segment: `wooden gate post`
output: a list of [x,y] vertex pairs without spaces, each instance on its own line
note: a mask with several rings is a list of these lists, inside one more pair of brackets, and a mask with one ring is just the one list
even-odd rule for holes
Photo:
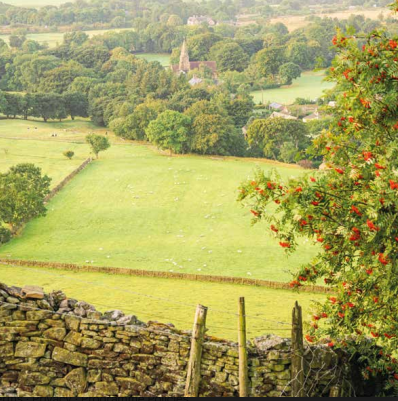
[[187,379],[185,391],[185,398],[197,398],[199,394],[200,377],[201,369],[201,362],[204,338],[206,328],[207,308],[199,304],[196,311],[195,321],[193,330],[189,364],[188,366]]
[[302,398],[305,397],[304,380],[304,350],[303,329],[302,310],[297,301],[292,314],[292,363],[291,367],[292,379],[292,397],[298,397]]
[[239,389],[240,397],[248,398],[248,362],[247,347],[246,324],[246,317],[245,302],[245,298],[240,298],[239,303]]

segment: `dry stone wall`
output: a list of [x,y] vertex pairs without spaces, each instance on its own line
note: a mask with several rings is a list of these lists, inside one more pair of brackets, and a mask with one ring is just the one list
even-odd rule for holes
[[[0,284],[0,396],[39,397],[102,397],[106,396],[183,397],[191,343],[191,333],[178,330],[172,326],[153,322],[145,324],[133,316],[125,316],[121,311],[112,311],[102,314],[86,303],[67,298],[61,291],[45,295],[39,287],[16,288]],[[250,394],[256,397],[290,395],[291,371],[290,341],[272,336],[257,338],[249,348],[249,364]],[[239,388],[238,371],[239,361],[237,344],[213,338],[206,337],[202,361],[200,396],[237,397]],[[312,369],[306,384],[308,393],[314,396],[328,396],[333,387],[347,388],[351,371],[342,358],[328,348],[306,349],[307,366]]]

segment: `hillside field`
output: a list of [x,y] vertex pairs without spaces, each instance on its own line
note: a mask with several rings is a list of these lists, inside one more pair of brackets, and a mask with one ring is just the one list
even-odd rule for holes
[[261,91],[255,91],[251,93],[256,104],[272,102],[276,102],[287,105],[293,104],[298,97],[306,99],[314,100],[321,97],[324,91],[334,88],[335,83],[324,81],[325,75],[324,71],[313,72],[311,71],[305,71],[301,77],[294,81],[292,85],[279,88]]
[[[377,20],[381,13],[385,18],[392,17],[392,11],[387,8],[378,8],[364,9],[361,7],[357,7],[356,9],[339,11],[326,13],[315,13],[312,15],[322,18],[329,17],[327,18],[348,19],[352,15],[361,15],[367,18]],[[269,22],[273,24],[278,23],[282,23],[287,26],[290,32],[307,26],[310,22],[308,19],[308,14],[303,16],[283,16],[271,19]]]
[[4,0],[3,2],[14,6],[25,7],[41,7],[50,5],[57,6],[68,2],[68,0]]
[[[306,243],[294,257],[287,258],[264,224],[251,226],[251,213],[236,202],[240,182],[251,177],[255,168],[260,167],[269,170],[276,167],[285,178],[304,173],[301,169],[291,166],[263,161],[232,158],[225,159],[194,156],[171,157],[160,154],[157,150],[142,144],[127,143],[115,145],[81,173],[59,194],[49,203],[47,216],[30,222],[20,236],[0,249],[0,256],[22,259],[124,267],[138,269],[246,277],[279,281],[291,280],[289,271],[308,261],[317,250]],[[47,161],[48,167],[45,171],[51,176],[59,176],[61,166],[69,165],[67,160],[62,160],[61,150],[72,145],[53,141],[54,148],[50,151],[45,150],[51,141],[38,141],[15,141],[15,146],[8,152],[13,155],[29,154],[29,161],[35,156],[54,155],[55,162]],[[18,127],[27,123],[19,121],[5,121],[6,127],[0,128],[0,138],[6,131],[17,132]],[[72,131],[74,126],[81,127],[82,121],[62,123]],[[88,157],[88,148],[83,148],[76,153],[83,158]],[[15,161],[8,159],[7,165],[22,161],[18,155]],[[46,130],[53,124],[43,124]],[[41,136],[38,129],[35,135]]]
[[170,66],[170,59],[171,55],[169,54],[146,53],[138,53],[134,56],[147,60],[149,62],[158,61],[162,66],[166,67]]
[[89,302],[102,312],[114,309],[122,310],[127,314],[135,314],[142,322],[155,321],[166,323],[170,322],[180,329],[192,330],[196,304],[200,303],[210,308],[207,325],[210,335],[237,341],[237,317],[232,314],[237,313],[239,296],[246,297],[247,312],[247,329],[249,338],[271,333],[290,338],[291,328],[274,322],[291,322],[291,313],[294,303],[297,299],[303,307],[305,319],[310,312],[312,301],[322,301],[325,296],[312,294],[245,286],[149,278],[140,278],[121,276],[113,276],[96,273],[77,273],[6,266],[0,266],[0,281],[10,285],[38,285],[44,287],[47,292],[54,290],[63,290],[69,297]]
[[[51,49],[63,43],[63,40],[65,32],[49,32],[47,33],[32,33],[26,35],[27,39],[33,40],[38,42],[42,44],[43,43],[47,43]],[[120,32],[124,30],[131,30],[131,28],[122,28],[118,29],[96,30],[84,31],[90,38],[94,36],[101,35],[111,31]],[[4,40],[7,43],[9,43],[9,35],[0,35],[0,39]]]

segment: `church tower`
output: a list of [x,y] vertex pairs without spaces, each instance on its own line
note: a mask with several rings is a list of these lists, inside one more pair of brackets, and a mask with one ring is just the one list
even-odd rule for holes
[[179,66],[179,69],[180,71],[189,72],[191,68],[190,67],[190,62],[189,58],[188,49],[187,45],[186,40],[184,40],[181,51]]

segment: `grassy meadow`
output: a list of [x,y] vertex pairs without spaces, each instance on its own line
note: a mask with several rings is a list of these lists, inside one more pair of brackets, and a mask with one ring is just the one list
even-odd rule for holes
[[[364,9],[361,7],[357,7],[356,9],[339,11],[326,13],[315,13],[312,15],[322,18],[328,17],[326,18],[348,19],[352,15],[361,15],[367,18],[376,20],[382,14],[385,18],[389,18],[393,16],[392,11],[387,8],[378,8]],[[274,24],[277,23],[282,23],[287,26],[290,32],[294,31],[301,28],[308,26],[309,23],[308,18],[308,14],[303,16],[283,16],[271,19],[270,23]]]
[[324,81],[325,75],[324,71],[312,72],[314,71],[307,71],[302,73],[301,77],[294,81],[292,85],[279,88],[261,91],[255,91],[250,94],[254,97],[254,102],[257,104],[261,103],[276,102],[287,105],[293,104],[297,97],[314,100],[322,96],[323,92],[334,87],[334,83]]
[[[46,33],[32,33],[26,35],[27,39],[33,40],[38,42],[42,44],[46,42],[51,49],[63,43],[63,40],[65,32],[48,32]],[[111,31],[120,32],[124,30],[131,30],[131,28],[119,28],[121,29],[116,29],[96,30],[84,31],[90,38],[94,36],[101,35]],[[0,39],[4,40],[7,43],[9,43],[9,35],[0,35]]]
[[[263,223],[252,227],[250,212],[236,203],[237,189],[241,181],[252,176],[254,169],[258,166],[267,170],[277,168],[284,177],[296,176],[304,171],[297,167],[257,160],[211,158],[195,156],[168,157],[145,145],[127,143],[115,145],[81,173],[59,194],[49,203],[47,216],[30,222],[20,236],[0,249],[0,257],[123,267],[139,269],[247,277],[279,281],[290,280],[289,269],[293,269],[308,261],[309,257],[315,253],[315,248],[307,244],[293,257],[288,259],[279,245],[271,236]],[[49,164],[44,172],[56,177],[62,175],[61,166],[71,167],[66,159],[62,160],[62,151],[71,147],[71,143],[51,142],[47,130],[58,125],[44,124],[32,136],[36,138],[48,137],[46,141],[37,142],[24,140],[7,143],[10,155],[18,155],[14,161],[10,156],[3,164],[10,165],[25,159],[30,160],[36,155],[54,157],[54,161],[41,161]],[[18,130],[23,138],[28,136],[24,130],[16,127],[28,123],[20,121],[1,121],[5,126],[0,126],[0,137],[7,135],[16,136]],[[86,121],[64,122],[72,132],[72,127],[88,126]],[[84,158],[88,155],[88,149],[83,145],[77,156]],[[65,132],[65,135],[84,135]],[[53,146],[53,150],[45,150]]]
[[150,62],[157,61],[163,66],[166,67],[170,66],[170,59],[171,55],[169,54],[146,53],[139,53],[135,55],[137,56],[136,57],[144,59]]
[[33,7],[41,7],[50,5],[54,6],[58,6],[60,5],[68,2],[68,0],[4,0],[4,3],[9,4],[15,6],[32,8]]
[[[43,173],[52,178],[51,186],[55,187],[64,178],[78,167],[89,155],[89,148],[85,145],[62,143],[51,143],[51,141],[20,141],[0,138],[0,172],[4,172],[14,165],[22,163],[33,163],[42,169]],[[68,150],[75,151],[75,156],[72,160],[68,160],[62,153]]]
[[[7,266],[0,266],[0,282],[18,286],[37,285],[44,287],[46,291],[63,290],[69,297],[88,302],[96,306],[97,310],[104,311],[115,309],[123,310],[127,314],[135,314],[142,322],[157,321],[164,323],[170,322],[180,329],[192,329],[195,307],[199,303],[209,307],[208,320],[209,335],[225,338],[237,341],[237,318],[233,314],[237,312],[238,300],[240,296],[245,296],[248,316],[247,325],[249,339],[269,333],[273,333],[285,337],[290,337],[290,327],[261,319],[282,322],[290,322],[293,305],[297,299],[302,306],[305,318],[310,313],[312,301],[322,301],[325,296],[305,293],[236,285],[172,280],[168,279],[142,278],[109,275],[94,273],[75,273],[33,268],[26,268]],[[151,294],[151,298],[142,295]]]

